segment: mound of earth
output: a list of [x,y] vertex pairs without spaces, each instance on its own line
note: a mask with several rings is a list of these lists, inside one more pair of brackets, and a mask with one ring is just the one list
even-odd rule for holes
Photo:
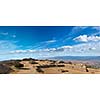
[[0,65],[0,74],[7,74],[12,72],[13,70],[13,69],[5,65],[1,64]]
[[11,73],[9,74],[96,74],[100,73],[100,68],[98,63],[98,67],[96,67],[97,65],[95,67],[95,63],[94,65],[91,65],[91,63],[84,62],[80,62],[76,61],[78,62],[67,61],[51,60],[45,59],[47,60],[41,60],[29,58],[24,58],[26,59],[19,60],[15,60],[1,61],[0,64],[0,73],[3,74],[7,73],[7,74]]

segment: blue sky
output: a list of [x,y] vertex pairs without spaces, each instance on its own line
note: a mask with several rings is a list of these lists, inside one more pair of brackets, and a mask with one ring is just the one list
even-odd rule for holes
[[39,58],[47,57],[64,56],[100,56],[100,27],[98,26],[0,26],[0,60],[12,59],[28,57]]

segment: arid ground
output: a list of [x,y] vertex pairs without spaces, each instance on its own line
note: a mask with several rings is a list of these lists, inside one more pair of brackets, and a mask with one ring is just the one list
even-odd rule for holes
[[3,74],[99,74],[100,72],[100,68],[96,67],[95,66],[90,64],[90,63],[85,62],[73,61],[68,61],[52,60],[41,60],[29,58],[24,58],[26,59],[19,60],[15,60],[1,61],[0,64],[0,73]]

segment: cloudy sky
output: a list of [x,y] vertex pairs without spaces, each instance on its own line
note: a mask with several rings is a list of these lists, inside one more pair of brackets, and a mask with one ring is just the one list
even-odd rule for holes
[[54,27],[56,26],[47,26],[49,27],[43,26],[36,26],[38,27],[32,26],[10,26],[0,26],[0,60],[12,59],[28,57],[39,58],[47,57],[64,56],[100,56],[100,27],[98,26],[60,26]]

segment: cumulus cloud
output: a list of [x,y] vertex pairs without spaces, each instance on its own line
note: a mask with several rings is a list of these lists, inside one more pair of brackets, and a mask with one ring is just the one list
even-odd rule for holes
[[33,53],[39,51],[37,50],[16,50],[8,52],[12,54],[21,53]]
[[67,34],[63,37],[62,37],[60,42],[63,42],[61,41],[66,42],[68,40],[72,39],[74,35],[78,34],[78,33],[82,32],[86,29],[90,27],[88,26],[76,26],[74,27],[73,27],[71,31],[69,33],[65,33]]
[[70,46],[60,46],[62,47],[54,48],[49,48],[45,49],[33,50],[29,49],[31,50],[18,50],[10,51],[11,55],[12,54],[21,53],[19,54],[24,53],[45,53],[58,52],[62,52],[66,50],[72,49],[74,47]]
[[[88,35],[90,34],[86,35],[85,34],[83,35],[79,35],[81,36],[75,35],[78,37],[73,38],[70,36],[72,36],[77,33],[82,31],[88,28],[87,26],[81,27],[74,27],[70,33],[65,37],[66,39],[71,38],[73,42],[77,41],[78,42],[83,42],[80,44],[73,44],[72,46],[63,44],[62,42],[64,39],[65,38],[61,38],[61,41],[53,39],[46,41],[41,42],[35,45],[35,43],[33,48],[33,46],[28,48],[24,50],[20,50],[22,49],[18,46],[19,47],[18,49],[16,45],[15,45],[16,43],[9,41],[5,40],[7,41],[0,41],[0,51],[2,50],[1,54],[9,55],[9,58],[17,57],[18,59],[18,57],[22,58],[27,57],[39,57],[37,58],[46,57],[63,56],[80,56],[84,55],[82,56],[100,55],[100,39],[99,32],[94,34],[95,33]],[[57,44],[55,43],[59,42],[64,46],[59,46],[58,48],[58,44],[56,47],[52,48],[51,49],[49,45],[52,45],[53,43]],[[99,30],[100,27],[91,27],[91,29]],[[5,34],[1,34],[3,35],[7,35],[9,33],[3,33]],[[7,50],[8,52],[9,53],[5,53],[5,51],[3,50]],[[15,37],[17,36],[12,36]]]
[[62,46],[55,49],[56,52],[61,52],[72,49],[74,47],[70,46]]
[[85,35],[81,35],[73,39],[74,40],[80,42],[85,42],[96,41],[100,41],[100,36],[89,36]]
[[93,56],[97,55],[96,56],[100,55],[100,42],[92,42],[88,43],[90,42],[86,42],[84,43],[83,43],[71,46],[69,45],[67,45],[55,48],[49,48],[36,50],[34,49],[20,50],[13,50],[7,53],[9,54],[6,55],[9,55],[9,58],[13,58],[13,57],[17,58],[21,57],[19,58],[30,57],[39,58],[48,57],[63,56]]
[[74,47],[70,46],[63,46],[60,48],[67,49],[72,49]]

